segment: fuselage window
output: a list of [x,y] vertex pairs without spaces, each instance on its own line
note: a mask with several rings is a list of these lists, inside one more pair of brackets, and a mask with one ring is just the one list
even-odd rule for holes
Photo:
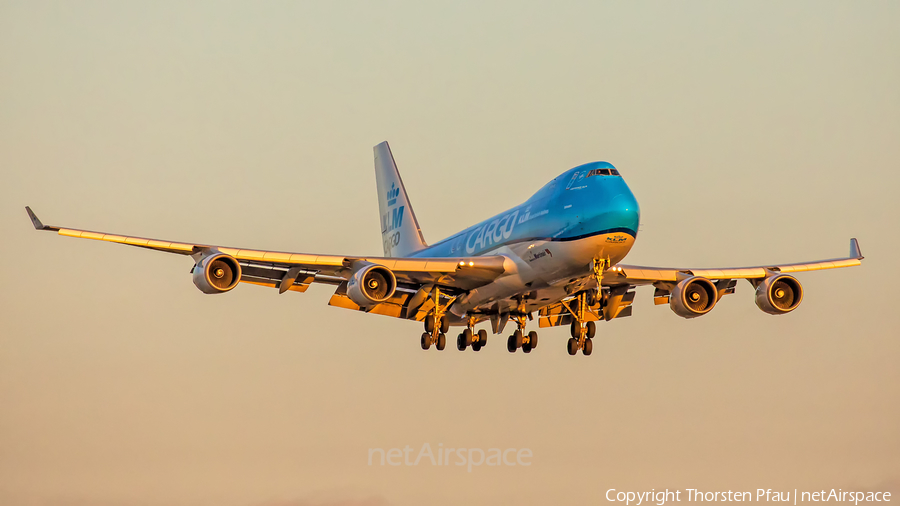
[[573,173],[572,178],[566,187],[566,190],[577,190],[583,188],[583,186],[579,186],[579,183],[588,175],[584,172],[579,172],[577,171]]
[[451,240],[452,244],[450,253],[455,253],[460,251],[464,248],[466,238],[465,234],[461,234],[461,235]]

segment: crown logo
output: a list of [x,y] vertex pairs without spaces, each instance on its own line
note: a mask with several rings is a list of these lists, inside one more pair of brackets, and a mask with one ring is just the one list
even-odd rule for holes
[[386,196],[388,201],[388,206],[392,206],[396,204],[397,197],[399,196],[400,191],[393,182],[391,188],[386,192]]

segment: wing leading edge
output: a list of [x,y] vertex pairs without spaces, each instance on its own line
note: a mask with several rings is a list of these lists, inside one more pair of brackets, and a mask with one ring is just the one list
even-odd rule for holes
[[[362,256],[347,256],[281,252],[169,241],[44,225],[30,208],[25,208],[36,230],[52,231],[64,236],[105,241],[183,255],[196,256],[214,252],[226,254],[236,259],[241,265],[246,275],[242,282],[277,287],[281,293],[288,290],[303,291],[313,282],[338,285],[349,278],[354,263],[362,261],[382,265],[394,272],[398,281],[415,289],[423,285],[436,285],[458,290],[469,290],[489,283],[512,268],[511,261],[502,256],[461,257],[451,258],[397,258]],[[285,279],[294,279],[291,284],[286,284]]]
[[784,274],[846,267],[859,266],[863,258],[857,238],[851,238],[849,256],[840,258],[799,263],[762,265],[749,267],[719,268],[670,268],[639,266],[620,264],[605,272],[603,278],[603,284],[615,285],[626,283],[634,285],[651,284],[657,282],[676,282],[686,277],[697,276],[713,280],[730,279],[758,279],[765,278],[773,273]]

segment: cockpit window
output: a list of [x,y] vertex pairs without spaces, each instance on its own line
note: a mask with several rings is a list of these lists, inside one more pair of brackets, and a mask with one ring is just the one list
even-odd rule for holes
[[619,172],[616,169],[603,168],[599,169],[594,169],[589,172],[588,177],[600,175],[605,176],[610,176],[608,175],[616,176],[620,176]]

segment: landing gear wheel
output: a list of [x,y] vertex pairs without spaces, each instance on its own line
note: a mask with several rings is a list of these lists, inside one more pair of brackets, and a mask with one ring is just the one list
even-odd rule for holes
[[421,346],[423,350],[427,350],[430,348],[431,344],[431,335],[427,332],[422,334],[421,339]]
[[449,319],[446,315],[441,317],[440,322],[440,332],[445,333],[449,330],[450,324]]
[[597,304],[597,292],[596,292],[592,290],[591,291],[585,292],[585,302],[587,306],[591,307]]
[[473,344],[473,335],[471,329],[466,328],[463,332],[462,335],[464,341],[466,346],[469,346]]
[[512,335],[508,337],[507,348],[510,353],[514,353],[516,350],[515,337]]
[[592,339],[586,339],[584,343],[582,351],[585,356],[587,356],[591,355],[592,351]]
[[472,344],[472,349],[477,352],[480,351],[483,345],[481,343],[477,342],[476,342]]
[[532,349],[536,348],[538,343],[538,335],[536,331],[531,331],[528,333],[530,348]]
[[578,349],[578,343],[576,339],[574,338],[570,338],[567,342],[567,350],[569,355],[574,355],[577,353]]
[[482,329],[477,332],[478,336],[478,341],[481,347],[485,346],[487,341],[488,334],[487,334],[486,330]]
[[434,315],[430,314],[425,317],[424,322],[424,328],[426,333],[431,334],[434,330],[435,324],[435,320]]
[[440,333],[438,336],[437,340],[436,345],[437,350],[441,351],[445,349],[446,343],[446,337],[444,333]]
[[523,352],[525,353],[529,353],[531,352],[533,347],[532,347],[531,343],[524,343],[522,347]]
[[518,348],[522,347],[524,342],[524,338],[523,334],[521,330],[517,330],[513,333],[512,337],[514,340],[515,347]]
[[590,321],[586,323],[587,331],[586,335],[587,339],[592,339],[596,334],[596,325],[594,321]]
[[466,347],[464,336],[461,332],[458,336],[457,341],[457,349],[460,351],[465,351]]
[[581,327],[580,323],[576,320],[571,323],[570,329],[570,333],[571,337],[576,339],[580,338],[581,328]]

